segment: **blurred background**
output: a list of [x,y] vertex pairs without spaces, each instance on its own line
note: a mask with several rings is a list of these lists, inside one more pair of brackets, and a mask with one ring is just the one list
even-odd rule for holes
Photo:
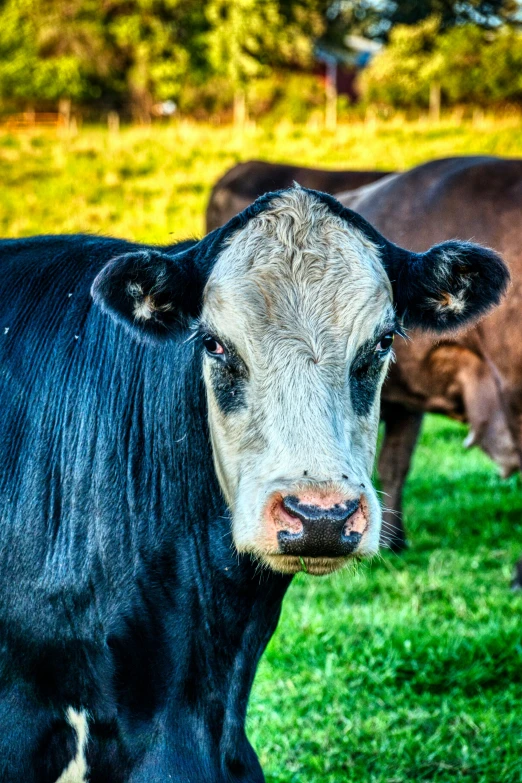
[[[522,7],[516,0],[112,0],[4,0],[0,5],[0,234],[6,236],[84,231],[161,244],[204,233],[204,212],[213,184],[231,166],[251,158],[331,169],[402,170],[433,158],[481,153],[520,157],[522,148]],[[286,600],[282,620],[258,671],[247,726],[270,783],[417,783],[421,781],[481,783],[522,783],[522,595],[508,592],[512,567],[522,549],[522,497],[518,474],[503,481],[484,452],[462,450],[466,425],[432,414],[426,417],[405,493],[404,509],[411,546],[401,557],[388,553],[373,563],[323,581],[297,576]]]
[[0,17],[0,91],[3,119],[13,125],[39,121],[39,114],[58,112],[63,123],[132,121],[145,124],[156,118],[184,117],[216,123],[258,121],[324,122],[331,130],[337,121],[370,116],[390,117],[399,112],[409,119],[429,110],[433,120],[449,110],[463,118],[486,108],[504,113],[519,110],[522,100],[522,34],[516,27],[522,20],[520,5],[512,0],[225,0],[4,0]]
[[522,8],[517,0],[172,0],[3,0],[0,7],[0,126],[3,146],[4,186],[30,175],[32,188],[0,197],[0,231],[7,236],[40,232],[51,214],[53,231],[106,230],[144,240],[160,241],[203,233],[203,212],[211,185],[224,170],[241,160],[258,157],[319,167],[403,169],[427,159],[451,153],[478,152],[516,153],[522,114]]

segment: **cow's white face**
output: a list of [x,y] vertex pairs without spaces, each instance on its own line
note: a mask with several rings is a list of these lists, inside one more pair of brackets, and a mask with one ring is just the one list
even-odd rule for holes
[[92,293],[97,304],[139,339],[158,341],[185,338],[187,322],[197,318],[208,404],[208,416],[217,475],[232,513],[234,543],[239,551],[251,553],[273,569],[291,573],[302,569],[319,575],[337,569],[350,558],[377,551],[380,525],[380,506],[370,480],[376,442],[380,391],[390,357],[391,343],[397,323],[443,333],[469,322],[498,302],[509,278],[504,263],[491,251],[468,243],[446,242],[418,255],[391,244],[363,219],[326,195],[297,188],[266,196],[201,241],[166,250],[140,249],[109,260],[93,282]]
[[205,347],[204,374],[208,398],[209,422],[217,474],[232,513],[234,542],[239,551],[252,553],[278,571],[325,573],[340,567],[351,556],[377,552],[381,520],[380,507],[371,480],[379,417],[379,391],[386,374],[396,322],[390,282],[381,261],[379,250],[362,231],[349,225],[306,191],[295,189],[274,201],[272,206],[233,235],[216,262],[205,289],[200,327]]

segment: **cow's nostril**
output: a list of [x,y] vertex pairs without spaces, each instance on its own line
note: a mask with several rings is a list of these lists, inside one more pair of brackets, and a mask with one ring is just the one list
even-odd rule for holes
[[275,514],[279,531],[278,535],[284,537],[299,537],[303,532],[303,524],[301,518],[286,507],[282,499],[278,502],[279,510]]
[[289,496],[281,498],[281,504],[285,512],[290,516],[294,518],[301,519],[301,515],[297,511],[299,507],[299,502],[297,498],[293,496]]
[[331,506],[316,505],[309,503],[304,503],[300,501],[298,497],[291,495],[282,498],[281,502],[282,506],[286,513],[301,520],[304,523],[314,523],[320,521],[329,522],[335,524],[345,523],[357,510],[359,506],[359,499],[337,503]]

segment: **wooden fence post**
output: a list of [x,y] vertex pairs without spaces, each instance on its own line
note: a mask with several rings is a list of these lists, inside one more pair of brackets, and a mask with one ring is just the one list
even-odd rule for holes
[[429,107],[429,111],[430,119],[435,122],[440,122],[441,100],[441,87],[440,82],[434,81],[430,84]]
[[235,126],[242,129],[245,125],[247,116],[246,99],[245,89],[237,89],[234,94],[233,119]]
[[114,135],[118,133],[120,125],[120,121],[119,114],[115,111],[110,111],[107,116],[107,122],[109,133],[114,134]]
[[338,100],[337,85],[337,63],[333,58],[329,58],[326,63],[326,68],[325,91],[326,96],[325,117],[325,125],[327,130],[335,131],[337,124],[337,104]]

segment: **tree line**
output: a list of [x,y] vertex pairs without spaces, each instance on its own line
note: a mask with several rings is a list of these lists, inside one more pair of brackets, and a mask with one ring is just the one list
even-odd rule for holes
[[[368,96],[390,104],[418,101],[421,90],[416,75],[429,80],[444,81],[444,61],[456,45],[475,56],[478,42],[487,49],[488,35],[495,40],[494,60],[502,50],[508,58],[520,7],[514,0],[6,0],[0,6],[0,100],[23,105],[66,98],[85,105],[98,103],[129,112],[135,120],[148,120],[156,102],[169,100],[190,111],[199,100],[210,105],[230,101],[261,80],[273,77],[285,81],[285,75],[312,69],[318,46],[334,53],[344,48],[347,34],[357,34],[389,44],[369,68],[364,83]],[[456,86],[455,69],[448,73],[448,95],[460,96],[472,79],[463,54],[462,85]],[[503,90],[500,81],[483,89],[483,96],[498,95]],[[514,58],[519,68],[520,52]],[[400,76],[394,87],[394,73]]]
[[522,104],[522,32],[514,26],[502,25],[490,30],[469,23],[444,29],[441,18],[434,16],[413,26],[398,25],[391,33],[389,44],[374,60],[361,77],[361,87],[368,102],[395,107],[426,107],[434,94],[448,107],[469,104],[479,107]]

